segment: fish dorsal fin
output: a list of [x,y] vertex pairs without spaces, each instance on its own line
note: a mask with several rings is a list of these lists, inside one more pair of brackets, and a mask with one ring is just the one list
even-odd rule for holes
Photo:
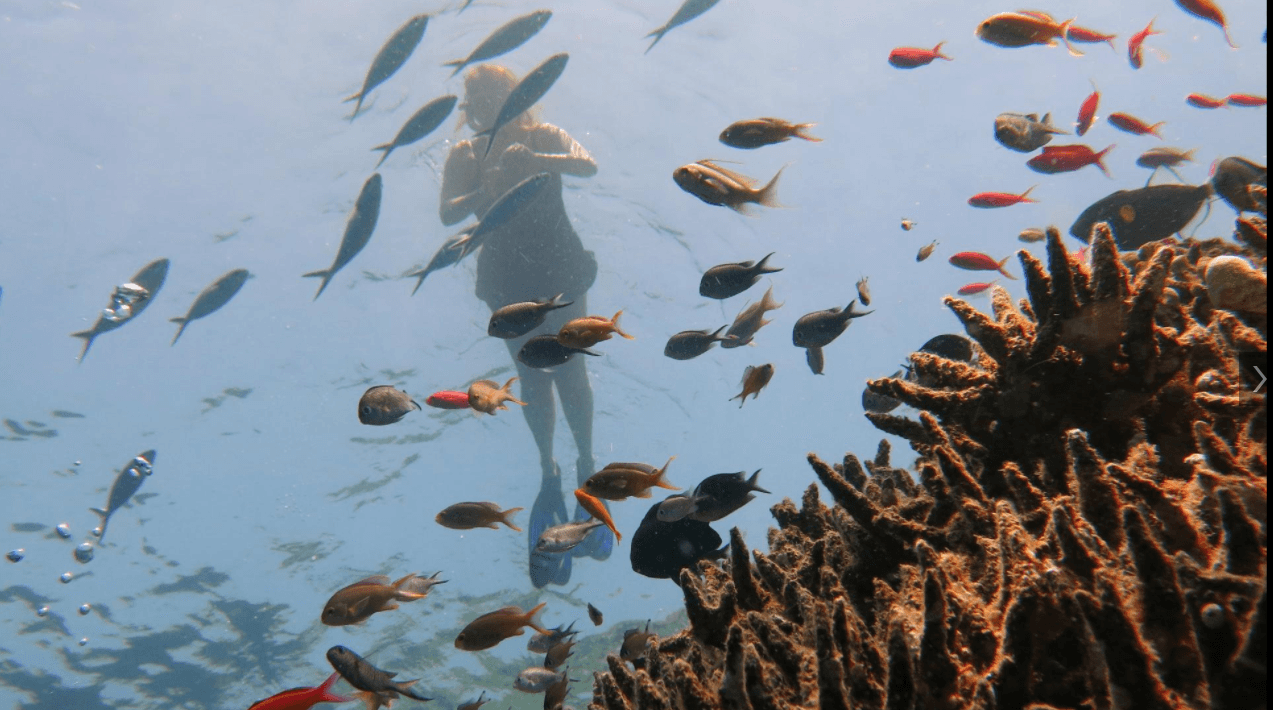
[[1038,113],[1029,113],[1031,114],[1026,114],[1026,118],[1033,122],[1038,122]]
[[372,575],[347,586],[351,587],[363,585],[386,585],[390,583],[390,577],[386,575]]
[[755,369],[755,366],[749,365],[745,367],[740,383],[740,385],[746,385],[747,381],[749,377]]

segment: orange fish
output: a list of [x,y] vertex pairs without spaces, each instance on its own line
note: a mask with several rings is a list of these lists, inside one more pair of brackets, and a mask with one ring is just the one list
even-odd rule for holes
[[1099,152],[1094,151],[1088,146],[1081,144],[1073,144],[1060,146],[1045,146],[1043,152],[1027,161],[1027,166],[1039,173],[1053,174],[1078,170],[1088,165],[1096,165],[1109,177],[1109,172],[1102,160],[1105,155],[1116,146],[1112,145]]
[[618,320],[624,311],[620,310],[609,320],[601,316],[588,316],[574,319],[562,326],[557,336],[558,343],[568,347],[580,349],[585,349],[611,338],[614,332],[627,339],[631,340],[635,338],[619,329]]
[[321,614],[321,622],[329,626],[342,626],[362,623],[375,613],[392,610],[399,608],[395,601],[409,602],[423,598],[428,594],[412,590],[412,580],[418,576],[412,573],[390,584],[388,577],[383,575],[373,575],[338,590],[326,603]]
[[1151,125],[1136,117],[1125,113],[1117,112],[1109,115],[1106,120],[1112,125],[1121,130],[1137,135],[1144,135],[1149,134],[1162,139],[1162,136],[1157,132],[1160,126],[1165,125],[1165,120]]
[[617,529],[603,503],[598,499],[588,494],[582,487],[575,490],[575,495],[580,505],[591,515],[605,524],[615,536],[617,541],[621,541],[621,534]]
[[523,627],[529,626],[537,632],[543,634],[551,633],[543,628],[536,617],[547,604],[542,602],[528,612],[524,612],[520,607],[512,606],[484,614],[468,624],[457,636],[454,644],[459,650],[474,651],[489,649],[497,645],[505,639],[525,634]]
[[1033,203],[1038,202],[1028,197],[1029,193],[1037,186],[1033,186],[1020,194],[989,192],[979,193],[969,198],[968,205],[979,208],[999,208],[1021,203]]
[[978,27],[975,33],[977,37],[988,43],[1003,47],[1012,48],[1042,44],[1051,46],[1056,44],[1055,40],[1060,39],[1065,45],[1072,56],[1083,56],[1069,43],[1068,32],[1075,18],[1059,23],[1045,13],[1031,12],[1008,12],[995,15],[982,22]]
[[916,47],[899,47],[892,50],[889,55],[888,60],[889,64],[897,68],[908,69],[926,65],[938,58],[949,61],[953,61],[951,58],[941,53],[941,48],[946,42],[940,42],[930,50]]
[[498,410],[507,410],[507,406],[503,402],[510,401],[525,407],[526,403],[515,398],[509,390],[511,384],[520,378],[514,377],[508,380],[503,387],[498,387],[496,382],[488,380],[480,380],[471,384],[468,390],[468,398],[470,407],[475,411],[493,415]]
[[1082,104],[1078,115],[1076,132],[1078,136],[1083,136],[1090,128],[1096,119],[1096,113],[1100,98],[1100,93],[1093,82],[1093,92],[1086,98]]
[[1006,277],[1015,280],[1016,278],[1003,269],[1010,256],[998,261],[983,253],[977,252],[961,252],[949,257],[949,263],[959,268],[967,270],[974,270],[997,271]]
[[342,677],[337,671],[319,686],[313,687],[300,687],[284,691],[268,698],[255,703],[247,710],[308,710],[318,703],[339,703],[349,702],[355,699],[330,693],[330,687]]
[[968,284],[960,288],[957,292],[958,295],[972,295],[979,294],[989,289],[995,282],[981,282]]
[[1228,105],[1247,107],[1260,107],[1267,105],[1267,99],[1266,97],[1249,94],[1240,94],[1230,94],[1225,100]]
[[1176,0],[1177,4],[1188,13],[1213,23],[1220,27],[1224,33],[1226,41],[1231,48],[1238,48],[1231,39],[1223,11],[1214,3],[1209,0]]
[[1149,23],[1143,30],[1135,34],[1129,39],[1128,46],[1129,62],[1134,69],[1140,69],[1143,63],[1143,43],[1147,37],[1151,35],[1162,34],[1162,32],[1153,29],[1153,24],[1156,17],[1149,22]]
[[1227,99],[1221,99],[1198,93],[1191,93],[1186,98],[1186,102],[1194,107],[1206,109],[1214,109],[1226,106],[1228,102]]
[[745,402],[748,395],[753,395],[753,399],[758,398],[758,394],[769,382],[774,372],[774,367],[771,363],[758,366],[746,366],[741,383],[742,389],[741,393],[729,399],[740,399],[740,409]]
[[582,488],[592,497],[620,502],[631,496],[648,499],[651,495],[650,489],[655,486],[676,491],[680,489],[666,480],[665,476],[670,463],[677,457],[671,456],[661,470],[645,463],[611,463],[587,479]]
[[1104,42],[1108,43],[1111,48],[1116,50],[1115,40],[1118,35],[1112,34],[1106,34],[1086,28],[1075,26],[1071,26],[1068,31],[1067,36],[1072,41],[1082,43],[1093,43]]

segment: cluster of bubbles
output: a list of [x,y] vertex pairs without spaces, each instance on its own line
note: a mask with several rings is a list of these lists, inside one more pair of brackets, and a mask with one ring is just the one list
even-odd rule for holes
[[133,316],[133,307],[150,296],[150,292],[145,288],[135,283],[129,282],[117,287],[112,297],[111,305],[103,310],[102,315],[106,320],[113,322],[124,322]]

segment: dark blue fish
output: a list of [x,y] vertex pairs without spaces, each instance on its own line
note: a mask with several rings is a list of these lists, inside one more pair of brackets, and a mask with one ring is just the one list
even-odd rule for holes
[[481,218],[478,224],[471,228],[468,233],[459,243],[464,252],[461,258],[474,251],[481,246],[486,236],[507,224],[527,205],[539,197],[545,188],[551,182],[552,174],[544,172],[528,177],[512,187],[497,199]]
[[721,547],[722,538],[711,526],[704,522],[688,518],[668,522],[659,520],[657,515],[660,503],[655,503],[648,511],[631,540],[630,562],[633,570],[641,575],[658,579],[671,579],[679,584],[680,569],[694,569],[700,559],[720,559],[726,552],[729,546]]
[[845,309],[836,307],[807,314],[798,319],[793,329],[793,342],[797,347],[808,348],[821,348],[829,344],[845,331],[851,320],[872,313],[873,311],[860,312],[855,310],[857,301],[853,300]]
[[721,264],[708,269],[701,278],[699,291],[701,296],[717,299],[726,299],[745,291],[757,282],[763,274],[776,273],[783,269],[768,266],[768,259],[773,256],[772,252],[757,262],[749,261]]
[[132,458],[119,473],[111,487],[105,509],[95,508],[89,508],[93,512],[102,517],[100,529],[99,540],[103,539],[109,519],[120,508],[137,492],[145,479],[151,475],[157,451],[150,449]]
[[362,89],[344,100],[345,102],[357,100],[357,104],[350,118],[351,123],[359,112],[363,101],[369,92],[392,76],[409,58],[423,37],[429,19],[429,15],[419,15],[412,18],[395,32],[385,43],[375,57],[366,75]]
[[540,369],[546,369],[556,367],[566,363],[572,356],[578,353],[593,356],[600,354],[586,349],[573,348],[560,344],[557,340],[556,335],[545,334],[530,338],[522,347],[517,354],[517,359],[529,367]]
[[717,521],[738,510],[754,498],[753,492],[770,493],[757,484],[759,469],[748,479],[744,472],[714,474],[704,479],[696,488],[693,494],[699,501],[694,512],[689,514],[687,518],[707,523]]
[[333,668],[351,685],[359,690],[385,695],[392,699],[400,694],[418,701],[425,702],[432,699],[417,694],[409,687],[419,680],[399,681],[392,680],[398,673],[386,672],[376,667],[353,651],[340,644],[329,649],[326,656]]
[[350,262],[367,244],[375,228],[380,210],[382,191],[382,179],[379,173],[374,173],[364,184],[357,199],[354,210],[347,223],[342,241],[333,264],[327,269],[303,274],[303,277],[322,277],[322,282],[313,300],[318,298],[336,273]]
[[1131,190],[1120,190],[1098,201],[1082,212],[1070,229],[1071,235],[1085,242],[1090,242],[1092,228],[1099,222],[1108,223],[1119,250],[1135,250],[1147,243],[1164,239],[1182,230],[1198,213],[1211,195],[1211,186],[1205,183],[1199,186],[1183,185],[1157,185]]
[[952,360],[967,362],[971,362],[974,353],[972,341],[968,338],[957,334],[941,334],[928,340],[920,347],[918,351],[937,355]]
[[372,148],[384,152],[376,167],[378,169],[396,148],[407,146],[420,140],[437,128],[451,113],[458,100],[455,95],[446,95],[433,100],[413,114],[401,128],[392,141]]
[[[142,290],[120,296],[125,287],[117,288],[110,304],[91,329],[74,333],[71,336],[86,340],[77,361],[82,361],[97,336],[116,329],[135,318],[153,301],[165,281],[169,266],[169,259],[161,258],[150,263],[137,272],[126,286],[130,284],[138,286]],[[121,305],[128,305],[127,315],[117,313],[116,308]],[[121,300],[128,300],[127,304],[121,304]],[[112,314],[109,318],[107,312]]]
[[488,156],[498,131],[531,107],[544,96],[563,72],[569,58],[568,53],[559,53],[551,57],[530,72],[513,88],[502,106],[492,127],[476,134],[475,138],[485,135],[489,137],[484,158]]
[[1249,188],[1254,185],[1267,187],[1267,167],[1239,157],[1227,157],[1217,163],[1211,180],[1211,184],[1216,193],[1237,211],[1259,211],[1260,206],[1250,194]]
[[172,341],[173,346],[177,341],[191,321],[207,316],[221,308],[239,291],[250,275],[246,269],[235,269],[223,275],[207,287],[198,295],[185,316],[172,318],[169,321],[181,324]]
[[701,330],[692,330],[682,331],[670,337],[665,347],[664,355],[670,358],[680,360],[688,360],[700,356],[712,348],[717,343],[733,337],[720,335],[729,326],[722,326],[715,331]]
[[417,283],[412,292],[412,296],[418,291],[424,280],[430,273],[453,265],[463,259],[469,252],[465,250],[464,246],[471,232],[478,226],[474,225],[447,239],[435,253],[427,265],[422,269],[406,274],[406,277],[418,277]]
[[689,22],[713,7],[720,0],[686,0],[672,17],[662,26],[647,34],[645,38],[654,37],[654,40],[644,53],[648,53],[662,38],[667,32],[676,27]]
[[519,47],[540,31],[552,16],[552,12],[548,10],[540,10],[513,19],[500,27],[484,40],[465,58],[445,63],[443,66],[454,67],[452,78],[469,65],[503,55]]

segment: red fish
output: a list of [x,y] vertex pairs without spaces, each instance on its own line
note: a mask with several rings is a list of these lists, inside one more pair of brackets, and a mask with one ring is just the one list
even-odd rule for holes
[[986,192],[977,194],[967,200],[969,205],[979,208],[999,208],[1021,203],[1036,203],[1036,200],[1028,198],[1029,193],[1037,186],[1033,186],[1019,195],[1010,193],[992,192]]
[[1249,107],[1260,107],[1267,105],[1267,97],[1248,94],[1231,94],[1226,99],[1227,104],[1236,106]]
[[897,68],[908,69],[926,65],[938,58],[949,61],[954,61],[939,51],[946,42],[940,42],[930,50],[916,47],[899,47],[892,50],[888,58],[889,64]]
[[1107,117],[1107,121],[1119,129],[1137,135],[1142,135],[1151,134],[1161,139],[1163,137],[1157,132],[1160,126],[1165,125],[1165,120],[1151,125],[1129,114],[1116,112],[1111,114]]
[[1220,99],[1199,93],[1191,93],[1186,98],[1186,102],[1194,107],[1206,109],[1216,109],[1227,105],[1227,99]]
[[318,703],[338,703],[349,702],[355,699],[331,693],[329,689],[341,677],[339,673],[334,673],[318,687],[304,687],[287,690],[253,704],[247,710],[308,710]]
[[597,498],[587,493],[584,488],[580,488],[575,491],[575,495],[581,507],[593,517],[604,523],[616,537],[616,541],[621,541],[622,535],[617,529],[604,504]]
[[1045,146],[1042,153],[1027,161],[1027,166],[1039,173],[1051,174],[1074,171],[1078,170],[1088,165],[1096,165],[1109,177],[1108,171],[1102,160],[1105,155],[1116,146],[1112,145],[1099,152],[1094,152],[1090,147],[1080,144],[1058,146]]
[[1077,128],[1076,132],[1078,136],[1083,136],[1090,128],[1096,119],[1096,113],[1100,98],[1100,93],[1093,82],[1093,92],[1085,99],[1081,105],[1076,124]]
[[960,288],[957,292],[958,295],[974,295],[979,294],[989,289],[995,282],[982,282],[970,283]]
[[990,271],[997,271],[1009,279],[1017,279],[1003,269],[1010,256],[998,261],[983,253],[977,252],[961,252],[949,257],[949,263],[959,268],[967,270]]
[[1220,27],[1224,33],[1226,41],[1231,48],[1238,48],[1231,39],[1224,14],[1217,5],[1209,0],[1176,0],[1177,4],[1188,13],[1213,23]]
[[1153,29],[1153,24],[1156,16],[1143,30],[1135,34],[1129,39],[1128,46],[1129,61],[1134,69],[1141,68],[1143,61],[1143,43],[1148,36],[1163,33]]
[[470,406],[468,394],[465,392],[449,391],[439,391],[429,396],[426,400],[426,404],[436,408],[445,409],[468,409]]
[[1118,35],[1110,34],[1104,34],[1097,31],[1086,28],[1075,26],[1070,26],[1067,33],[1067,37],[1072,41],[1082,43],[1090,43],[1107,42],[1112,49],[1117,49],[1114,41]]

